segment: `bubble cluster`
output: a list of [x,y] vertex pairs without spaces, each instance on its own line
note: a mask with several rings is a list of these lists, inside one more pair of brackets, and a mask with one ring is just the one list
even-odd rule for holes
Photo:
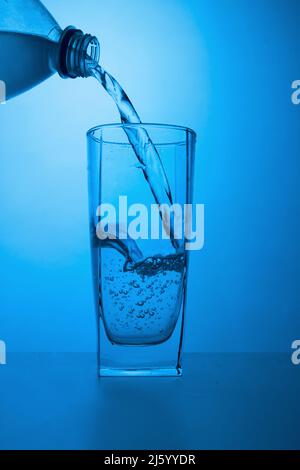
[[112,341],[123,344],[151,344],[163,342],[170,336],[176,324],[180,310],[181,304],[185,271],[185,264],[183,255],[163,257],[154,257],[148,258],[142,263],[128,269],[128,265],[124,270],[124,260],[119,254],[112,250],[107,250],[102,259],[102,270],[105,274],[100,287],[106,328]]

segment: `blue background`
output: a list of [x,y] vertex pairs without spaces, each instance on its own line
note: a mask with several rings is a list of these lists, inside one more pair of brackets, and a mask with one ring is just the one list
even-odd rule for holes
[[[197,160],[195,180],[195,201],[206,205],[205,249],[192,255],[185,350],[190,352],[205,351],[290,351],[291,342],[300,336],[299,243],[299,184],[300,180],[299,143],[300,108],[291,104],[291,83],[300,77],[299,44],[300,7],[299,1],[193,0],[112,1],[107,0],[82,2],[45,0],[46,5],[62,27],[73,24],[98,36],[102,47],[102,63],[124,86],[145,122],[162,122],[191,126],[198,134]],[[42,85],[0,107],[0,280],[0,338],[6,341],[8,351],[95,351],[96,340],[90,270],[88,230],[85,131],[94,125],[118,121],[118,115],[111,101],[93,80],[63,80],[55,76]]]

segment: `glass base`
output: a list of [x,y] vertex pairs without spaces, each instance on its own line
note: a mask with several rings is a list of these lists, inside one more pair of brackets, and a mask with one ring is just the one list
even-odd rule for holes
[[119,369],[99,368],[99,376],[102,377],[182,377],[182,368],[171,368],[169,369],[165,368],[143,369]]
[[109,340],[101,317],[99,318],[98,329],[99,336],[98,349],[98,372],[101,377],[179,377],[182,375],[181,360],[181,348],[183,321],[183,309],[182,307],[177,324],[170,338],[166,341],[160,344],[135,346],[114,344]]

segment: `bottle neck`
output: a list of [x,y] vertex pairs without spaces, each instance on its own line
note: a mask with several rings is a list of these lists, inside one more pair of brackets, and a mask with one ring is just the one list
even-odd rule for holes
[[59,53],[58,72],[62,78],[66,78],[89,77],[91,74],[91,69],[98,64],[100,56],[100,45],[98,39],[90,34],[85,34],[80,30],[70,26],[64,30],[61,36],[59,44]]

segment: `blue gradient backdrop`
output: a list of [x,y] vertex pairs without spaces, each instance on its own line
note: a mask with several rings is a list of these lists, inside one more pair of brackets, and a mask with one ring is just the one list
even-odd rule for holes
[[[238,0],[153,0],[149,1],[89,0],[82,2],[45,0],[45,4],[63,27],[73,24],[98,36],[102,47],[102,64],[117,77],[124,86],[145,122],[163,122],[190,126],[198,132],[195,202],[206,204],[206,242],[204,250],[192,255],[185,350],[192,351],[289,351],[291,342],[300,336],[299,242],[300,182],[299,146],[300,107],[291,104],[291,83],[300,77],[299,42],[300,2],[295,0],[258,1]],[[0,338],[5,340],[9,351],[94,351],[96,342],[90,269],[88,232],[85,131],[96,124],[119,121],[111,101],[93,80],[62,80],[56,75],[35,89],[0,107],[0,277]]]

